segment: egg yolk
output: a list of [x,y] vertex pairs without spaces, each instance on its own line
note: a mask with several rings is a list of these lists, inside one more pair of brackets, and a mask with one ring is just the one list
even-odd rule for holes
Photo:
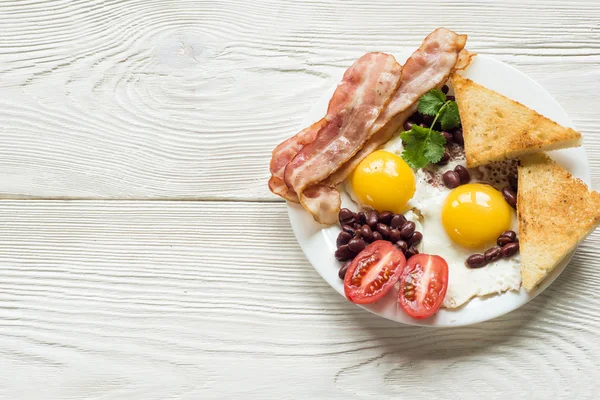
[[442,222],[446,232],[454,242],[466,247],[475,248],[494,242],[503,231],[508,230],[511,224],[511,208],[504,199],[501,193],[489,185],[481,184],[467,184],[453,189],[446,199],[442,209]]
[[379,212],[388,211],[399,213],[406,211],[406,204],[413,197],[416,187],[415,177],[413,171],[403,159],[395,154],[384,150],[378,150],[366,157],[355,169],[351,178],[351,184],[358,201],[363,204],[371,207]]

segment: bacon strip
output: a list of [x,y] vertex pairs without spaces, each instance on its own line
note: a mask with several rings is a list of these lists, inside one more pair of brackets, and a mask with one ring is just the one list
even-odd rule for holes
[[[300,201],[319,223],[333,224],[338,217],[330,211],[336,209],[336,205],[326,205],[322,208],[316,209],[307,206],[305,200],[313,197],[314,192],[312,189],[309,196],[302,197],[304,189],[325,179],[355,154],[370,137],[373,132],[371,128],[400,84],[402,68],[391,55],[380,53],[368,53],[355,62],[345,73],[342,82],[336,90],[330,102],[326,124],[320,129],[314,142],[305,145],[285,168],[284,178],[286,185],[299,195]],[[328,201],[335,201],[339,210],[339,194],[333,187],[325,190]]]
[[[457,68],[465,69],[472,56],[464,48],[467,39],[466,35],[459,35],[445,28],[439,28],[426,37],[420,48],[416,50],[406,62],[403,68],[403,80],[386,109],[377,120],[372,129],[377,131],[355,156],[346,163],[326,180],[325,185],[330,186],[336,186],[344,180],[366,156],[388,141],[402,126],[409,116],[416,111],[418,99],[430,89],[441,87],[448,79],[449,75]],[[325,193],[322,201],[329,201]]]

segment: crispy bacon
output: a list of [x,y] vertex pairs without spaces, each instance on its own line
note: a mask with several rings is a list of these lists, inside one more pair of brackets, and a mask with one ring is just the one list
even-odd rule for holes
[[[335,210],[335,206],[325,205],[315,209],[302,200],[312,198],[314,191],[310,191],[310,196],[302,196],[304,189],[325,179],[355,154],[370,137],[371,128],[399,85],[402,74],[402,68],[391,55],[380,53],[368,53],[355,62],[345,73],[342,82],[336,90],[330,103],[326,123],[319,131],[315,140],[311,143],[305,145],[285,168],[284,178],[286,185],[299,195],[300,201],[319,223],[333,224],[338,217],[328,210]],[[339,194],[333,189],[325,189],[328,201],[335,199],[339,209]]]

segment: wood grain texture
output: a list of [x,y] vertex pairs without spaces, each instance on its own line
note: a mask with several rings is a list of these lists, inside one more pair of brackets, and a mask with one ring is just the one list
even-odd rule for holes
[[425,34],[441,25],[469,34],[469,49],[492,55],[524,71],[547,88],[565,108],[584,135],[595,179],[600,178],[600,133],[597,116],[597,89],[600,83],[600,4],[596,1],[444,1],[285,1],[111,0],[61,0],[45,1],[3,0],[0,17],[0,193],[7,197],[157,198],[277,200],[267,191],[267,165],[272,147],[298,130],[300,121],[324,90],[334,84],[345,68],[363,52],[377,50],[394,52],[418,46]]
[[356,398],[551,399],[566,398],[589,399],[600,389],[597,361],[600,356],[599,328],[600,282],[597,272],[600,238],[596,233],[585,242],[564,274],[541,296],[515,312],[494,321],[459,329],[435,329],[403,326],[382,319],[356,307],[334,292],[305,260],[290,229],[284,204],[233,203],[0,201],[0,393],[0,398],[89,399],[341,399]]

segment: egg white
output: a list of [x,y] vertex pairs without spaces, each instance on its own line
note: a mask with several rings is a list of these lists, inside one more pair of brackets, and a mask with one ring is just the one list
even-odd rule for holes
[[[444,187],[435,187],[427,182],[428,178],[427,173],[421,169],[415,172],[416,184],[416,192],[407,205],[419,212],[409,211],[404,215],[417,224],[417,230],[423,234],[423,240],[418,248],[421,253],[438,255],[445,259],[449,267],[449,280],[447,292],[442,306],[446,308],[456,308],[466,304],[472,297],[499,294],[508,290],[518,290],[521,284],[520,265],[520,259],[518,254],[508,259],[500,259],[481,268],[472,269],[465,266],[465,260],[474,253],[482,253],[488,248],[492,247],[496,243],[491,243],[484,248],[478,249],[467,249],[453,242],[444,229],[441,216],[443,204],[450,191]],[[401,156],[403,147],[400,137],[396,136],[381,148]],[[464,160],[455,160],[441,168],[441,173],[454,169],[455,165],[464,164]],[[354,202],[359,203],[348,179],[344,187]],[[518,228],[516,212],[511,209],[511,229],[517,232]],[[471,174],[473,183],[479,182],[487,183],[484,175],[480,181]]]

